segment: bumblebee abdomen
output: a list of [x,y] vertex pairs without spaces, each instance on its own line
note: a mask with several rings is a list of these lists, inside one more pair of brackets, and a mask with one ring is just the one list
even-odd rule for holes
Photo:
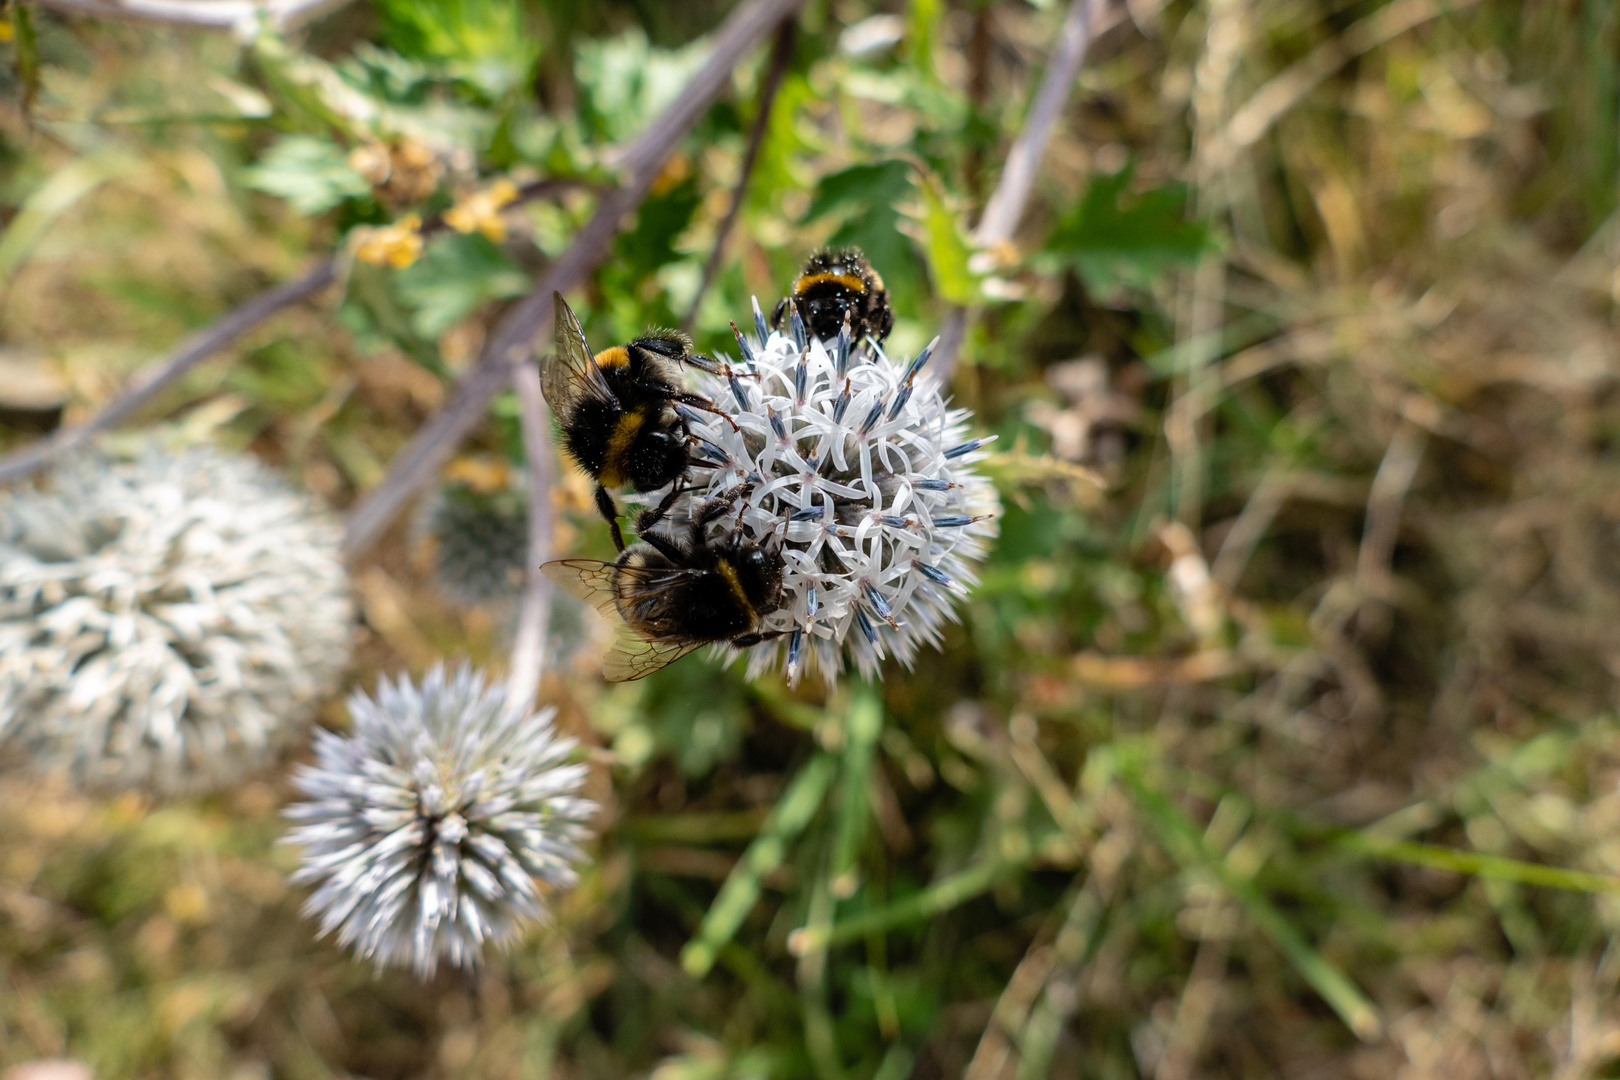
[[563,439],[565,448],[586,472],[594,476],[599,476],[603,468],[612,434],[617,428],[623,412],[615,403],[588,399],[579,402],[563,422]]
[[605,440],[597,480],[606,487],[617,488],[636,481],[640,471],[635,468],[635,451],[644,431],[652,417],[652,409],[643,403],[621,411],[612,423]]
[[756,621],[755,612],[737,582],[735,572],[722,561],[716,569],[705,574],[701,580],[686,590],[686,605],[683,615],[691,636],[709,640],[725,640],[751,631]]

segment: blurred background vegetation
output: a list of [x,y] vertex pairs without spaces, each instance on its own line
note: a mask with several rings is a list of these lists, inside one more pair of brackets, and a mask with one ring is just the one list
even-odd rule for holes
[[[1620,11],[1610,0],[1145,0],[1096,7],[1100,32],[1047,150],[1012,247],[974,258],[968,239],[1056,38],[1065,5],[1043,2],[812,0],[802,10],[735,231],[690,325],[700,347],[726,349],[756,294],[767,311],[817,244],[861,244],[893,290],[897,352],[921,347],[957,304],[975,312],[952,389],[997,443],[1003,536],[945,648],[875,684],[787,689],[693,657],[642,683],[603,687],[596,622],[562,609],[543,695],[590,750],[599,836],[582,883],[514,953],[425,984],[354,963],[300,918],[279,811],[290,792],[278,773],[207,799],[90,798],[14,770],[0,774],[0,1066],[67,1054],[105,1077],[916,1077],[1575,1078],[1620,1076],[1620,730],[1619,343]],[[143,413],[171,439],[244,447],[341,508],[366,491],[476,356],[486,331],[587,219],[624,145],[681,89],[730,5],[712,0],[370,0],[278,38],[83,19],[20,4],[0,12],[0,449],[93,414],[176,340],[375,227],[440,214],[504,178],[532,193],[383,266],[345,258],[336,286],[264,323]],[[768,43],[746,55],[575,301],[594,343],[686,321],[738,175],[770,63]],[[458,604],[433,579],[430,545],[404,520],[354,570],[364,625],[353,685],[454,654],[499,665],[511,612]],[[514,404],[503,394],[445,476],[451,487],[522,457]],[[557,549],[610,551],[581,477],[559,469]]]

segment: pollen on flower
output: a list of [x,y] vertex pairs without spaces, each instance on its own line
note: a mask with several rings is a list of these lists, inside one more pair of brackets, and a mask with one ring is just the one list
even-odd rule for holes
[[486,188],[466,195],[444,214],[444,222],[460,233],[479,232],[494,243],[501,243],[507,238],[508,228],[500,211],[518,198],[519,190],[511,180],[503,177],[495,181]]
[[373,265],[386,265],[400,270],[411,265],[420,257],[424,243],[420,230],[421,218],[413,213],[402,217],[390,225],[359,230],[360,234],[355,247],[355,258]]
[[967,410],[949,408],[936,381],[925,375],[932,344],[907,361],[890,357],[874,342],[853,349],[846,332],[827,342],[812,337],[794,311],[784,332],[767,333],[756,302],[754,337],[735,331],[744,362],[725,375],[693,372],[693,389],[713,400],[735,404],[737,429],[714,415],[683,412],[696,446],[694,478],[708,496],[741,489],[739,525],[756,543],[779,545],[785,566],[783,604],[758,627],[766,639],[748,649],[750,675],[780,666],[794,683],[812,666],[831,684],[848,658],[869,678],[890,654],[910,667],[921,644],[939,645],[944,623],[955,618],[955,603],[975,582],[974,569],[996,534],[999,505],[993,487],[974,467],[992,439],[970,436]]

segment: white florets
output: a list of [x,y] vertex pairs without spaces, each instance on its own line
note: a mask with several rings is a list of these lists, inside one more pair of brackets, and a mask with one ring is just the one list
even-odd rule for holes
[[293,783],[309,800],[286,810],[296,825],[286,840],[304,847],[295,881],[319,883],[303,909],[320,920],[322,934],[337,931],[339,942],[382,967],[407,965],[425,979],[443,958],[462,968],[474,965],[485,942],[511,943],[526,922],[545,917],[542,888],[572,884],[584,822],[595,805],[576,796],[585,776],[585,766],[565,763],[575,742],[555,737],[552,708],[535,714],[466,666],[447,678],[441,664],[416,687],[407,679],[380,682],[375,699],[358,692],[348,701],[354,732],[347,737],[323,730],[316,733],[316,764],[298,769]]
[[954,599],[977,581],[972,570],[996,533],[999,504],[991,483],[971,467],[986,455],[967,429],[968,410],[948,408],[938,384],[924,373],[931,346],[909,362],[894,361],[873,343],[851,350],[846,335],[825,343],[808,336],[794,311],[788,332],[767,333],[755,301],[756,339],[737,338],[745,360],[732,380],[694,371],[693,389],[728,409],[741,432],[712,414],[684,410],[690,432],[700,439],[695,476],[711,496],[749,483],[740,522],[756,543],[780,537],[785,566],[783,607],[765,618],[760,630],[786,632],[749,649],[750,677],[779,664],[795,684],[808,664],[817,667],[830,685],[842,669],[845,647],[862,676],[873,677],[888,654],[910,667],[921,642],[938,647],[944,622],[955,618]]
[[151,450],[132,462],[88,455],[57,468],[46,491],[23,489],[0,494],[0,738],[24,748],[34,765],[66,769],[80,782],[98,786],[144,786],[168,794],[216,787],[261,764],[293,734],[347,666],[354,620],[336,521],[252,459],[201,449],[178,454]]

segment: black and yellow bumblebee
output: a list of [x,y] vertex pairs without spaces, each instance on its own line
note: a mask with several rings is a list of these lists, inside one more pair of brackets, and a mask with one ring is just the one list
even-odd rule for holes
[[817,338],[825,341],[836,337],[848,318],[852,342],[858,342],[865,336],[882,343],[891,330],[894,317],[883,281],[858,248],[825,249],[812,255],[793,284],[791,296],[780,301],[772,313],[772,325],[780,330],[791,304],[797,308],[808,330]]
[[570,456],[597,482],[595,498],[598,509],[611,526],[616,549],[625,551],[616,507],[607,489],[627,487],[641,493],[673,484],[668,497],[654,510],[642,516],[642,527],[649,528],[672,506],[690,465],[690,444],[685,422],[670,408],[676,403],[719,414],[735,427],[734,421],[709,399],[684,391],[678,365],[686,364],[719,374],[724,369],[692,350],[691,339],[675,331],[654,330],[625,344],[592,355],[577,317],[560,294],[554,294],[556,352],[541,361],[542,393],[561,424],[563,443]]
[[552,581],[617,624],[615,641],[604,663],[604,678],[615,683],[643,678],[705,644],[723,642],[744,649],[782,633],[759,630],[761,620],[783,604],[784,559],[772,543],[756,544],[735,527],[722,535],[710,536],[710,525],[729,510],[738,495],[716,499],[693,514],[684,542],[647,531],[612,563],[578,558],[545,563],[541,569]]

